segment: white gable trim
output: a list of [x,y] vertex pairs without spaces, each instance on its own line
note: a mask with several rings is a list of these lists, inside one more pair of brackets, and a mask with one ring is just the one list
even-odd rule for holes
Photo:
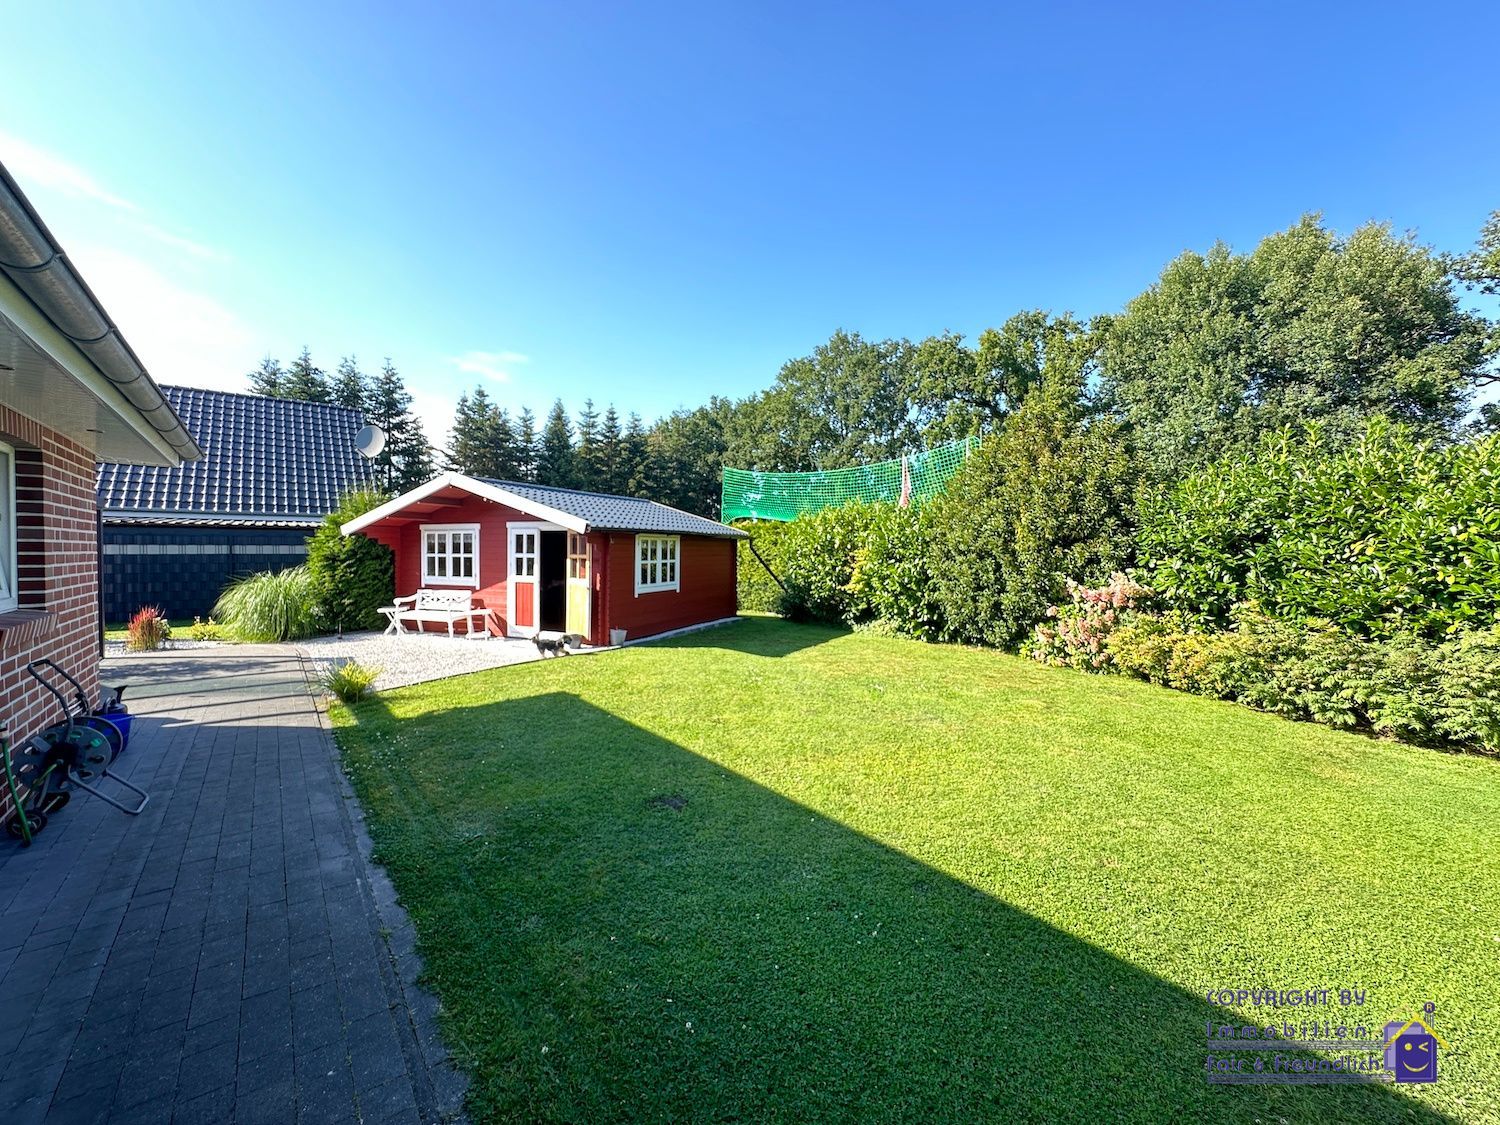
[[590,529],[587,522],[578,517],[527,499],[511,491],[450,470],[341,526],[342,534],[350,535],[391,516],[399,515],[405,508],[449,487],[454,487],[479,497],[490,500],[555,523],[568,530],[586,534]]

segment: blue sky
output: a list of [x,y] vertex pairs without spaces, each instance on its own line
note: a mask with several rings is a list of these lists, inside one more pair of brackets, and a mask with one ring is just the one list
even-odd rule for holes
[[558,394],[576,409],[586,395],[650,417],[717,393],[739,396],[769,384],[781,363],[845,328],[876,337],[978,331],[1025,307],[1090,314],[1117,309],[1177,253],[1222,239],[1240,248],[1316,209],[1340,230],[1377,218],[1443,249],[1467,250],[1488,210],[1500,207],[1500,95],[1492,77],[1500,14],[1496,5],[760,4],[452,6],[112,4],[9,7],[0,152],[159,380],[237,389],[261,354],[291,357],[305,342],[328,368],[349,351],[370,368],[393,355],[432,425],[445,424],[458,391],[480,379],[503,405],[544,410]]

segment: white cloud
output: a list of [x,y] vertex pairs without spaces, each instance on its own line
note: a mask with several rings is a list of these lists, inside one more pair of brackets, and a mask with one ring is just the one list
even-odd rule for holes
[[467,374],[476,375],[499,382],[509,382],[512,377],[509,368],[529,362],[529,356],[513,351],[500,351],[496,352],[476,350],[470,350],[452,359],[453,364],[458,370]]
[[422,423],[424,435],[429,443],[440,450],[446,446],[454,414],[455,400],[447,395],[432,392],[409,385],[408,389],[412,397],[412,412]]
[[[67,216],[67,229],[53,228],[69,257],[156,381],[230,390],[244,390],[246,372],[263,349],[260,339],[238,316],[205,292],[206,263],[226,260],[225,253],[153,223],[139,205],[110,191],[78,164],[0,130],[0,158],[30,194],[52,198],[38,209]],[[132,233],[139,233],[177,253],[152,254]]]
[[134,212],[138,210],[135,204],[109,192],[84,170],[66,160],[5,132],[0,132],[0,157],[13,174],[23,181],[54,190],[75,198],[89,199],[113,207]]
[[142,217],[142,209],[135,203],[109,191],[84,169],[53,153],[38,147],[11,134],[0,130],[0,159],[25,188],[58,193],[69,198],[103,205],[133,215],[130,226],[155,240],[199,259],[224,260],[229,256],[222,251],[166,229]]
[[263,349],[257,335],[239,317],[197,288],[188,289],[167,277],[152,265],[128,253],[102,245],[84,244],[75,246],[69,256],[156,381],[238,391],[245,390],[245,374]]
[[149,222],[139,222],[136,227],[155,239],[180,250],[198,259],[218,261],[228,261],[229,255],[223,251],[163,229]]

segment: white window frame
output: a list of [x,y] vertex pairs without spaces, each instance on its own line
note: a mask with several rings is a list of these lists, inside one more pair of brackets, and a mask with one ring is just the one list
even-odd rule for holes
[[[478,524],[423,524],[419,530],[419,543],[421,555],[422,586],[450,586],[478,588],[480,584],[480,537]],[[452,536],[463,533],[472,534],[473,550],[473,572],[471,576],[454,577],[451,573],[445,576],[436,576],[431,573],[431,561],[434,555],[429,552],[429,536],[445,535],[446,557],[451,561],[453,557],[452,546]]]
[[[635,536],[634,573],[636,596],[648,593],[680,590],[681,568],[681,535],[641,534]],[[670,580],[663,580],[662,576],[669,562],[672,574]],[[647,570],[646,578],[641,577],[643,568]]]
[[0,612],[7,612],[19,608],[16,512],[16,450],[10,445],[0,441],[0,457],[4,457],[4,467],[0,467]]

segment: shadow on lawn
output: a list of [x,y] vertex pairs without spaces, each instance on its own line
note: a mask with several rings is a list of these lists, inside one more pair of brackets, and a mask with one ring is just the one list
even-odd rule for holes
[[[395,722],[377,699],[359,707],[346,751],[371,813],[378,849],[417,925],[453,1045],[476,1061],[473,1108],[481,1119],[915,1120],[1270,1119],[1446,1120],[1383,1085],[1209,1087],[1205,1074],[1205,1024],[1226,1014],[1182,989],[569,694],[551,693]],[[418,758],[396,747],[442,747]]]

